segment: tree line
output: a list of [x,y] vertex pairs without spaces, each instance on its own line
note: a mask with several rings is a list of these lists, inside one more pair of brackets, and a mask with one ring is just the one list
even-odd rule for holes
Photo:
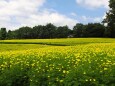
[[7,31],[6,28],[1,28],[0,33],[0,39],[4,40],[5,39],[40,39],[55,38],[60,38],[75,37],[106,37],[105,30],[106,32],[106,30],[105,26],[99,23],[90,23],[86,25],[80,24],[82,23],[78,23],[72,28],[74,29],[69,29],[68,26],[61,26],[57,27],[54,25],[50,23],[46,25],[44,26],[45,25],[40,25],[30,28],[32,27],[25,26],[27,27],[22,27],[16,30],[10,31],[12,30]]
[[[6,28],[1,28],[0,31],[0,38],[1,40],[8,39],[39,39],[56,38],[60,38],[75,37],[75,38],[78,37],[108,37],[115,38],[115,0],[109,0],[109,5],[110,9],[106,14],[106,18],[101,22],[103,23],[90,23],[86,24],[78,23],[72,28],[74,29],[69,29],[69,27],[67,26],[61,26],[57,27],[54,25],[50,23],[46,25],[40,25],[32,27],[31,27],[25,26],[27,27],[22,27],[16,30],[12,30],[11,32],[11,30],[7,31]],[[107,25],[105,28],[104,24],[108,24]]]

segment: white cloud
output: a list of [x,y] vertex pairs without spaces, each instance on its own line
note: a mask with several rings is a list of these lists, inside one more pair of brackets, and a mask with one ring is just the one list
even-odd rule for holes
[[58,26],[61,25],[69,25],[69,27],[73,27],[78,21],[70,18],[51,9],[43,9],[42,7],[44,4],[46,0],[0,0],[0,27],[5,27],[9,29],[16,29],[22,26],[34,26],[40,24],[44,25],[48,23],[52,23]]
[[103,7],[107,9],[110,8],[108,6],[109,2],[108,1],[110,0],[76,0],[77,4],[82,5],[80,6],[85,6],[86,8],[93,9]]
[[[41,13],[39,13],[32,15],[30,15],[28,19],[21,19],[23,20],[19,19],[21,23],[22,22],[25,20],[25,22],[21,25],[25,25],[23,26],[28,25],[29,26],[38,25],[38,23],[42,25],[44,25],[48,23],[52,23],[57,26],[58,26],[62,25],[60,26],[69,25],[70,28],[72,28],[78,21],[75,20],[67,17],[68,16],[62,15],[56,12],[53,12],[45,10]],[[31,22],[28,22],[29,21]]]
[[94,17],[94,22],[101,22],[102,20],[102,18],[100,17],[96,17],[95,19]]
[[[105,8],[103,9],[109,10],[110,9],[108,5],[109,5],[109,0],[76,0],[76,3],[81,6],[85,7],[87,9],[91,9],[92,10],[100,8]],[[102,16],[93,17],[87,16],[83,15],[85,16],[80,16],[80,20],[85,23],[91,22],[95,22],[93,23],[98,22],[102,22],[102,20],[106,17],[106,13]]]
[[77,17],[77,14],[73,12],[69,14],[72,16]]
[[107,15],[106,12],[105,12],[102,18],[103,19],[105,19]]
[[86,23],[87,22],[92,23],[90,22],[94,23],[98,23],[101,22],[103,18],[101,17],[95,17],[85,16],[81,16],[81,18],[79,19],[83,20],[81,21]]

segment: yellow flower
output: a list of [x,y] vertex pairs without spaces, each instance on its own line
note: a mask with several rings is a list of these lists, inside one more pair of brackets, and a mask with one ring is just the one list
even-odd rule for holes
[[62,81],[64,80],[60,80],[60,83],[64,82]]
[[86,72],[82,73],[85,74],[86,74]]
[[84,80],[87,81],[88,81],[88,79]]
[[107,70],[107,68],[104,68],[104,70]]
[[64,71],[63,69],[63,73],[66,73],[65,69]]
[[96,79],[93,79],[93,81],[96,81]]

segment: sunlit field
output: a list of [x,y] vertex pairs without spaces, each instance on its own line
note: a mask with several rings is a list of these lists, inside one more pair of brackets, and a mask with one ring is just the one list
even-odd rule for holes
[[78,39],[74,38],[68,38],[64,39],[31,39],[27,40],[29,39],[24,40],[26,39],[20,40],[0,40],[0,43],[3,44],[40,44],[55,45],[61,45],[59,46],[63,45],[62,46],[66,45],[64,46],[69,45],[75,45],[82,44],[97,43],[115,43],[115,39],[113,38],[114,39],[110,38],[76,38]]
[[44,45],[36,44],[0,44],[0,52],[8,51],[12,51],[23,50],[36,49],[43,48],[44,47],[48,47],[48,45]]
[[73,38],[72,39],[68,38],[69,39],[49,39],[19,40],[1,40],[0,43],[0,86],[115,86],[115,39],[101,38],[83,38],[79,39]]

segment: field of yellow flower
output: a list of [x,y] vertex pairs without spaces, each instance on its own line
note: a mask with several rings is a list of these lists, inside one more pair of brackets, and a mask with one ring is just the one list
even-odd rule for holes
[[[100,43],[95,42],[92,41],[91,43],[84,39],[84,42],[87,41],[87,44],[81,44],[77,44],[77,38],[75,42],[74,41],[74,46],[58,46],[38,45],[32,45],[22,44],[25,46],[30,46],[25,49],[21,49],[7,50],[8,49],[3,47],[1,48],[7,49],[1,52],[0,53],[0,86],[115,86],[115,41],[109,42],[104,41]],[[65,42],[61,42],[65,44],[68,42],[64,38]],[[0,46],[4,46],[9,44],[2,44]],[[13,46],[13,43],[11,47],[16,46],[15,43]],[[34,46],[39,47],[37,48],[34,47]],[[35,48],[30,47],[31,46]],[[9,46],[10,47],[11,43]]]

